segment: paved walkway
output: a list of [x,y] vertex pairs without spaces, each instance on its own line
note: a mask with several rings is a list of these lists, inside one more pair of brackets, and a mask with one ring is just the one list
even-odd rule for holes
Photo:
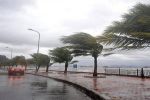
[[[60,72],[49,72],[48,75],[49,76],[53,77],[70,81],[81,85],[89,89],[91,89],[98,93],[99,94],[104,96],[111,100],[150,100],[150,79],[144,79],[132,77],[116,76],[105,76],[107,77],[102,76],[99,78],[91,78],[92,74],[82,73],[69,73],[66,75]],[[42,73],[45,75],[47,74]]]

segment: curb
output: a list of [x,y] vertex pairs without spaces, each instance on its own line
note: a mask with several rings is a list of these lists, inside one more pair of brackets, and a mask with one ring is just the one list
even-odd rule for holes
[[88,96],[92,98],[94,100],[112,100],[110,98],[104,95],[101,95],[99,94],[95,91],[87,88],[76,83],[74,83],[70,81],[57,78],[52,77],[39,74],[31,73],[25,73],[28,74],[39,76],[46,77],[46,78],[50,78],[57,81],[66,83],[67,84],[71,85],[76,88],[80,90],[80,91],[84,93]]

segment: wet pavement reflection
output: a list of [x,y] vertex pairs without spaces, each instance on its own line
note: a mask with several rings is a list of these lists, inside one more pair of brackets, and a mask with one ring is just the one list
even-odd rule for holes
[[[91,90],[95,91],[100,95],[106,97],[107,99],[114,100],[150,100],[150,78],[147,78],[143,79],[135,77],[117,76],[107,76],[99,75],[99,77],[97,78],[90,77],[93,75],[89,73],[68,73],[67,76],[65,76],[59,72],[60,73],[54,72],[49,72],[48,76],[57,78],[59,79],[63,79],[71,82],[76,83]],[[44,73],[43,73],[39,73],[46,76],[48,75]]]
[[91,100],[90,98],[85,95],[85,94],[74,88],[68,85],[61,82],[58,82],[50,79],[37,76],[30,75],[20,76],[9,76],[4,75],[0,76],[0,100]]

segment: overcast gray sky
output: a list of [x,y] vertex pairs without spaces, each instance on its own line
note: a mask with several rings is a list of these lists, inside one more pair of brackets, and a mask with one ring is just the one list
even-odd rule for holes
[[[31,57],[29,55],[37,51],[37,44],[38,34],[32,31],[26,30],[29,28],[39,31],[41,33],[40,52],[43,53],[47,53],[49,49],[62,45],[59,40],[61,36],[73,34],[75,32],[86,32],[94,36],[101,35],[107,26],[111,24],[113,21],[120,20],[123,14],[128,12],[128,10],[132,8],[135,4],[140,3],[150,4],[150,0],[0,0],[0,38],[0,53],[10,57],[10,50],[4,47],[9,47],[13,49],[13,56],[18,55],[23,55],[27,57]],[[133,51],[125,53],[116,54],[109,57],[103,58],[99,57],[104,65],[109,61],[109,65],[118,63],[119,64],[126,64],[127,61],[132,63],[132,65],[140,64],[145,65],[150,65],[149,50],[138,50],[135,55]],[[87,57],[84,60],[81,56],[79,59],[88,61],[89,57]]]

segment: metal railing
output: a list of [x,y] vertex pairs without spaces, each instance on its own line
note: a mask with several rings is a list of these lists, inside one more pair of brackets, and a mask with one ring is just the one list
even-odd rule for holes
[[125,76],[130,76],[143,77],[144,74],[144,77],[150,77],[150,68],[142,68],[144,69],[140,68],[105,68],[105,74],[110,75],[118,75],[122,76],[120,75]]

